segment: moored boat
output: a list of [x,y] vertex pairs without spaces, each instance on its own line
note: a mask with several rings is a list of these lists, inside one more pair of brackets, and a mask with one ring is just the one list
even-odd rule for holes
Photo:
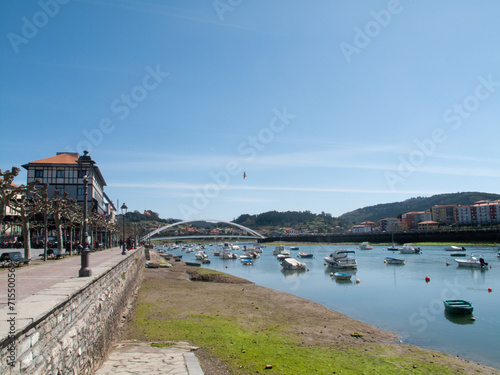
[[448,246],[443,249],[446,251],[464,251],[466,250],[465,247],[461,246],[462,247],[458,246]]
[[390,264],[405,265],[405,263],[404,259],[393,258],[391,257],[386,257],[384,260],[384,261],[386,264]]
[[484,261],[485,260],[481,257],[478,258],[478,257],[473,254],[471,254],[469,259],[455,259],[456,263],[457,262],[458,266],[465,267],[474,268],[487,269],[488,263]]
[[299,250],[299,247],[295,246],[290,246],[290,248],[288,249],[293,250]]
[[443,301],[445,309],[448,313],[455,314],[463,315],[472,314],[473,310],[473,307],[471,303],[467,301],[463,300],[447,300]]
[[357,269],[357,261],[353,258],[349,257],[349,254],[355,254],[355,251],[345,250],[336,250],[335,252],[324,258],[325,261],[329,266],[342,269]]
[[310,253],[299,252],[298,255],[299,257],[304,258],[311,258],[314,256],[312,255],[314,254]]
[[394,241],[394,237],[392,234],[392,246],[390,246],[386,249],[388,250],[391,251],[399,251],[400,249],[400,248],[396,246]]
[[363,242],[359,245],[359,249],[362,250],[373,250],[373,246],[370,245],[369,242]]
[[201,260],[208,259],[208,255],[204,252],[203,251],[199,251],[195,254],[195,258],[198,260]]
[[285,251],[285,247],[282,245],[277,245],[273,251],[273,255],[277,255],[283,253],[281,252]]
[[352,275],[347,273],[339,272],[335,272],[334,275],[335,279],[338,280],[346,280],[346,281],[351,279]]
[[285,258],[281,263],[281,265],[283,269],[292,270],[299,270],[304,269],[306,268],[306,264],[297,260],[293,258]]
[[399,249],[400,253],[403,254],[420,254],[421,252],[420,248],[416,248],[410,243],[405,243],[402,248]]

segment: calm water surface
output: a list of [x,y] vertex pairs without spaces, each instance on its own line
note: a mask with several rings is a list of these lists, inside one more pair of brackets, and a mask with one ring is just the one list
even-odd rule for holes
[[[306,263],[308,271],[283,271],[280,264],[272,253],[274,246],[264,248],[260,258],[255,260],[253,266],[245,266],[238,260],[223,260],[211,254],[215,246],[206,248],[211,263],[203,266],[248,279],[256,284],[296,295],[314,301],[351,317],[397,333],[403,343],[417,345],[425,348],[438,350],[500,369],[500,358],[498,351],[500,335],[500,260],[491,248],[469,247],[466,252],[467,256],[472,253],[481,255],[492,268],[484,271],[457,267],[453,257],[441,246],[422,246],[422,254],[403,254],[386,250],[388,246],[374,246],[374,250],[359,250],[357,246],[299,246],[300,251],[291,250],[291,255],[296,258],[299,251],[314,253],[313,259],[298,259]],[[338,282],[330,277],[331,269],[324,266],[324,257],[339,248],[356,251],[355,257],[358,265],[351,282]],[[444,299],[466,299],[474,305],[474,321],[469,318],[457,318],[444,313],[443,303]],[[390,265],[383,263],[386,256],[404,259],[406,265]],[[195,261],[194,254],[175,250],[170,252],[183,255],[182,260]],[[425,277],[431,278],[426,284]],[[235,251],[240,256],[242,251]]]

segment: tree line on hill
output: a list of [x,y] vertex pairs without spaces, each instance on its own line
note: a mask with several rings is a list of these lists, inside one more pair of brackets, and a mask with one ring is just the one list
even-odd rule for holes
[[[293,211],[279,212],[275,210],[253,215],[243,214],[231,221],[235,223],[254,229],[265,228],[282,228],[291,227],[295,229],[302,228],[321,228],[348,227],[366,221],[377,222],[382,219],[391,217],[400,218],[405,213],[415,211],[425,211],[436,205],[470,205],[482,200],[488,200],[492,201],[500,199],[500,194],[475,192],[441,194],[428,197],[417,197],[398,202],[382,204],[360,208],[337,217],[333,217],[332,214],[323,212],[316,214],[308,210],[304,211]],[[181,220],[175,219],[161,219],[158,213],[149,210],[144,213],[136,211],[126,213],[126,222],[156,222],[170,224]],[[221,226],[221,224],[209,223],[192,223],[193,225],[205,227]]]
[[251,228],[272,227],[293,227],[299,225],[323,225],[332,227],[337,226],[349,226],[366,221],[370,221],[377,222],[382,219],[391,217],[400,218],[405,213],[415,211],[425,211],[429,210],[436,205],[471,205],[478,201],[484,200],[488,200],[492,201],[500,199],[500,194],[476,192],[465,192],[459,193],[440,194],[429,197],[420,197],[412,198],[399,202],[388,203],[365,207],[344,214],[336,218],[327,213],[315,214],[308,211],[299,212],[295,211],[279,212],[275,211],[271,211],[255,215],[242,214],[234,222]]
[[440,194],[429,197],[421,197],[411,198],[404,201],[377,205],[361,208],[341,215],[339,219],[351,224],[358,224],[364,221],[371,221],[376,222],[385,218],[401,218],[402,214],[415,211],[426,211],[437,205],[471,205],[478,201],[485,200],[500,200],[500,194],[476,192],[464,192],[462,193],[456,193]]

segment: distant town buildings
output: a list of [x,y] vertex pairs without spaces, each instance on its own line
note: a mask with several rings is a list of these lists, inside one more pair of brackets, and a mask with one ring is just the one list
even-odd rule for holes
[[384,232],[393,232],[401,230],[409,230],[413,229],[426,230],[437,230],[439,226],[458,225],[493,225],[500,224],[500,200],[493,201],[483,200],[470,205],[436,205],[427,211],[409,212],[401,214],[401,219],[395,218],[384,218],[379,221],[378,226],[372,222],[363,222],[351,228],[352,233],[364,233],[381,231]]
[[401,220],[397,218],[387,218],[380,220],[379,224],[380,226],[380,230],[383,231],[388,232],[392,232],[397,231],[401,229]]
[[483,200],[474,203],[473,205],[458,205],[436,206],[432,208],[433,215],[432,220],[436,221],[441,225],[451,224],[464,225],[492,225],[500,223],[500,200],[493,201]]

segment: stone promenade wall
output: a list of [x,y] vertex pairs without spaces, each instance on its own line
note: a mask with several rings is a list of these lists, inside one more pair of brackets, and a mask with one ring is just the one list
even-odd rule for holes
[[[145,250],[141,248],[92,269],[93,276],[84,278],[72,278],[25,299],[21,300],[17,305],[17,327],[13,341],[2,332],[0,344],[1,365],[0,374],[90,374],[97,369],[111,345],[120,335],[140,285],[145,265]],[[10,366],[9,356],[14,359],[14,366]],[[15,352],[12,351],[14,344]]]

